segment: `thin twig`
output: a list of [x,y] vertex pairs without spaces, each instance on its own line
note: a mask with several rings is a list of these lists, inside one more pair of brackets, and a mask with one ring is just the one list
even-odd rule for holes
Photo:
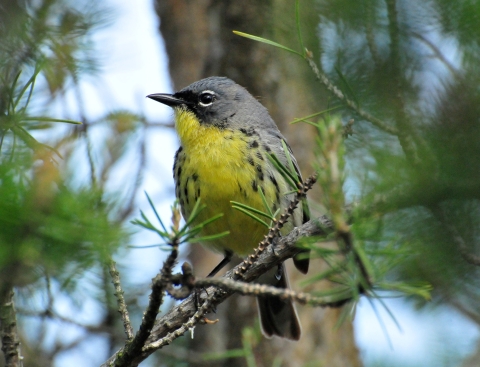
[[102,325],[91,325],[82,323],[70,318],[65,317],[60,314],[49,308],[39,311],[33,311],[20,308],[16,308],[17,313],[22,316],[27,317],[32,317],[45,319],[45,318],[70,324],[83,329],[89,333],[106,333],[112,330]]
[[178,256],[178,241],[174,241],[171,245],[172,249],[159,274],[153,279],[152,290],[149,299],[149,303],[142,319],[142,322],[139,329],[134,338],[128,341],[127,342],[121,354],[117,353],[114,365],[118,367],[123,366],[129,366],[136,365],[133,361],[140,355],[150,335],[155,322],[156,317],[163,300],[164,292],[167,287],[171,283],[172,271]]
[[124,326],[124,330],[126,334],[128,340],[133,339],[133,329],[130,320],[128,311],[124,297],[124,292],[121,286],[120,277],[119,273],[116,267],[116,263],[114,261],[110,261],[109,270],[115,290],[114,296],[115,295],[117,299],[118,311],[121,315]]
[[211,310],[212,305],[215,301],[216,296],[216,292],[210,296],[209,295],[203,304],[202,304],[191,318],[179,328],[173,332],[168,334],[164,337],[156,341],[145,346],[142,351],[147,353],[151,351],[154,351],[172,343],[176,339],[184,334],[189,330],[193,330],[196,325],[201,321],[203,317],[207,312]]
[[291,300],[303,305],[310,305],[318,307],[332,307],[334,308],[342,306],[353,298],[353,294],[347,290],[343,296],[329,297],[315,297],[308,293],[293,291],[292,289],[280,288],[257,283],[247,283],[236,280],[224,278],[204,278],[195,280],[195,286],[198,288],[202,288],[210,286],[215,286],[230,291],[244,295],[263,296],[269,296],[278,297],[285,300]]
[[421,34],[416,32],[414,32],[410,33],[416,38],[417,38],[428,46],[432,51],[437,59],[439,59],[455,77],[460,78],[461,76],[460,72],[453,66],[445,56],[436,45]]

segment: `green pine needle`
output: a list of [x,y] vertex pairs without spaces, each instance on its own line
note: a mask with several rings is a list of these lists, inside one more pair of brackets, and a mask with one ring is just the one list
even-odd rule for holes
[[239,36],[270,45],[284,50],[297,55],[303,58],[304,56],[300,53],[294,50],[280,44],[276,42],[260,37],[237,31],[233,31],[233,33]]
[[295,178],[295,182],[299,182],[301,181],[299,177],[291,156],[290,150],[285,141],[285,140],[281,139],[283,149],[285,153],[290,170],[289,170]]
[[272,221],[275,217],[272,212],[270,205],[268,205],[268,203],[264,194],[262,187],[261,186],[259,192],[262,199],[263,204],[265,208],[268,211],[269,217]]
[[163,230],[166,234],[167,230],[156,209],[150,197],[146,191],[144,191],[148,201],[158,221],[163,229]]
[[196,230],[198,230],[198,231],[205,227],[207,225],[219,219],[225,215],[222,213],[220,213],[216,215],[195,226],[190,229],[189,228],[189,232]]
[[37,116],[38,117],[33,116],[29,117],[23,117],[22,120],[25,121],[33,121],[52,122],[57,122],[66,123],[70,124],[81,125],[82,123],[78,121],[66,119],[58,119],[54,118]]
[[[244,207],[237,206],[236,204],[232,206],[234,207],[233,208],[245,214],[255,220],[259,223],[266,227],[266,228],[270,228],[270,226],[264,221],[248,210],[243,208]],[[259,212],[263,215],[265,214],[263,212]],[[249,207],[249,209],[253,209],[251,208]]]
[[233,208],[237,209],[241,208],[250,212],[260,215],[269,219],[272,220],[275,218],[273,214],[269,214],[255,208],[254,208],[242,203],[234,201],[230,201],[232,205]]
[[335,106],[319,112],[303,117],[299,118],[295,118],[290,124],[296,124],[300,122],[305,122],[314,126],[318,128],[319,126],[319,124],[306,120],[308,119],[319,116],[326,113],[330,112],[337,109],[341,108],[341,106]]
[[300,23],[300,9],[299,11],[300,5],[300,1],[298,0],[296,0],[295,5],[295,16],[296,20],[297,34],[301,50],[302,50],[302,56],[305,57],[306,52],[303,41],[301,32]]
[[267,156],[272,163],[276,168],[281,175],[282,175],[289,185],[289,186],[293,188],[297,188],[296,179],[296,178],[279,160],[276,156],[276,155],[272,153],[273,154],[267,154]]
[[225,231],[217,234],[198,237],[194,238],[195,242],[209,241],[218,239],[219,238],[224,237],[230,234],[230,231]]

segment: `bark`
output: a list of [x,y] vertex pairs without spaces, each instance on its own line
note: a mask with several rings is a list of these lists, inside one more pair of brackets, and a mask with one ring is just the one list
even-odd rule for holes
[[2,351],[4,355],[5,363],[5,367],[19,367],[23,366],[23,359],[20,350],[20,342],[18,334],[16,315],[14,300],[14,294],[13,290],[2,293],[0,308],[0,330],[2,347]]
[[[236,36],[231,31],[236,30],[270,39],[300,51],[296,31],[294,2],[289,0],[277,0],[263,1],[253,0],[230,2],[218,0],[156,0],[155,5],[160,21],[160,27],[169,59],[169,71],[176,91],[199,79],[212,75],[227,76],[246,88],[266,106],[292,148],[305,176],[309,175],[313,170],[309,165],[313,160],[314,134],[310,126],[303,124],[293,126],[288,123],[294,119],[325,109],[327,100],[323,90],[315,84],[313,75],[306,62],[293,55],[271,46]],[[256,351],[257,365],[271,365],[276,356],[282,358],[284,366],[298,366],[317,361],[319,365],[348,367],[361,365],[353,337],[352,325],[347,322],[337,330],[338,310],[325,310],[300,307],[299,312],[303,328],[303,335],[299,343],[294,343],[276,338],[269,340],[263,337]],[[218,352],[241,347],[241,329],[252,324],[256,314],[254,302],[251,297],[232,297],[229,301],[221,305],[217,311],[220,322],[208,328],[197,328],[191,348],[198,352]],[[320,53],[316,31],[319,20],[312,0],[301,1],[302,32],[304,43],[318,60]],[[198,246],[193,246],[190,256],[196,274],[201,277],[208,273],[220,259]],[[227,361],[208,362],[214,366],[227,366],[245,365],[245,360],[231,359]],[[289,268],[294,289],[298,272]],[[317,262],[311,268],[318,269],[322,264]]]

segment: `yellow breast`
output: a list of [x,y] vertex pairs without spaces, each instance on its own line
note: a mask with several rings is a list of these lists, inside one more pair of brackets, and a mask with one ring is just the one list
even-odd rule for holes
[[257,135],[250,138],[238,131],[223,129],[210,125],[200,124],[194,113],[184,110],[176,110],[176,128],[183,148],[177,157],[175,170],[176,190],[184,215],[188,219],[197,197],[201,197],[201,202],[207,206],[201,213],[195,222],[199,223],[219,213],[223,213],[223,217],[207,226],[200,235],[210,235],[230,230],[230,235],[210,242],[206,246],[218,251],[230,250],[241,255],[249,253],[263,237],[267,229],[259,223],[246,215],[232,208],[231,201],[237,201],[264,211],[265,207],[258,191],[262,187],[269,205],[274,206],[280,196],[269,178],[272,174],[268,168],[267,158],[261,151],[261,144],[252,144],[253,140],[258,139]]

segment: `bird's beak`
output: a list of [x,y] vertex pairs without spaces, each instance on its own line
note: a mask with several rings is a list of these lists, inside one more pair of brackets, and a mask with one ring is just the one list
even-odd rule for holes
[[153,94],[147,95],[147,97],[156,101],[162,103],[171,107],[175,107],[180,105],[184,105],[188,104],[183,100],[178,98],[171,94],[161,93],[155,93],[157,94]]

